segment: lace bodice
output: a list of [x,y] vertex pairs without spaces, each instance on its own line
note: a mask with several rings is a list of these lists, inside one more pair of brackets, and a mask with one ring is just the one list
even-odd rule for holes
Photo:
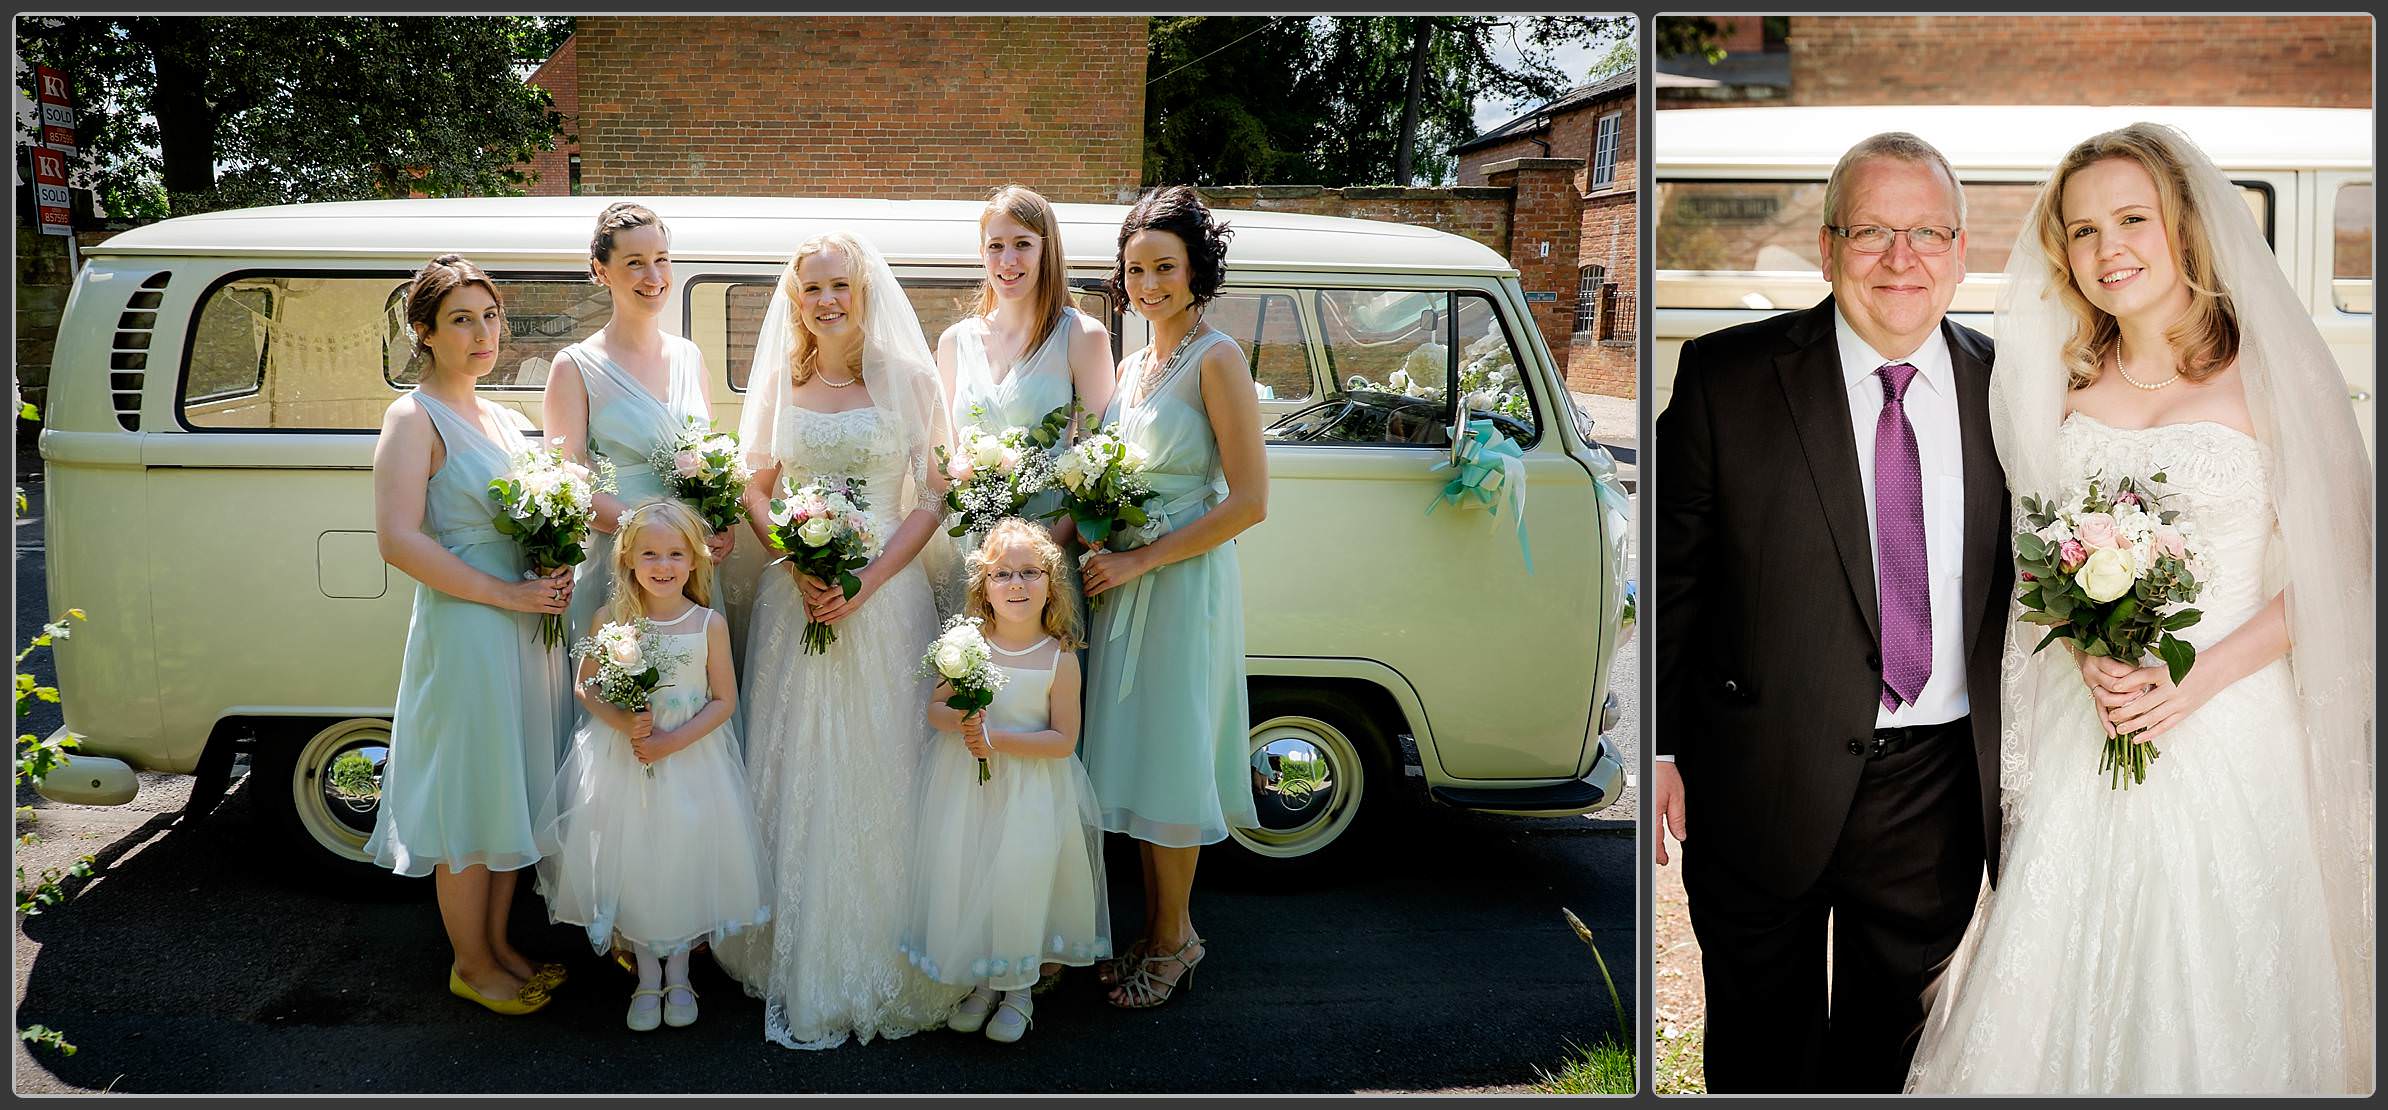
[[2263,589],[2263,569],[2276,533],[2276,519],[2269,489],[2272,455],[2267,445],[2229,426],[2205,420],[2135,429],[2116,428],[2081,413],[2072,413],[2060,427],[2057,444],[2067,472],[2085,479],[2093,475],[2147,477],[2159,471],[2165,473],[2169,507],[2180,509],[2194,530],[2193,541],[2208,561],[2208,575],[2196,605],[2204,617],[2180,635],[2202,648],[2222,638],[2262,607],[2270,595]]
[[897,517],[897,498],[910,466],[899,437],[879,408],[870,405],[839,412],[822,412],[791,404],[782,409],[777,437],[783,475],[794,486],[818,477],[854,477],[862,479],[869,513],[885,536]]

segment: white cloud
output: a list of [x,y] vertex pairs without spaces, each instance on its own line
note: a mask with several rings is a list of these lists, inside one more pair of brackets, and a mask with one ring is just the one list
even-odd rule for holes
[[[1609,40],[1592,44],[1569,44],[1553,51],[1553,61],[1567,77],[1570,87],[1588,81],[1591,65],[1610,48]],[[1496,97],[1485,97],[1478,100],[1474,106],[1474,121],[1477,131],[1481,133],[1517,117],[1535,105],[1511,105]],[[1505,64],[1514,65],[1518,62],[1519,53],[1505,35],[1494,40],[1495,53]]]

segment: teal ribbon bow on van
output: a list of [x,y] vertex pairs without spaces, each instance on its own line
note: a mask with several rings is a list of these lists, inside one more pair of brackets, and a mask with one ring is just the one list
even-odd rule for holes
[[[1191,476],[1155,473],[1147,476],[1157,494],[1145,503],[1153,539],[1181,525],[1177,518],[1198,509],[1206,511],[1229,493],[1225,478],[1196,478]],[[1152,573],[1140,575],[1122,588],[1125,594],[1123,615],[1110,626],[1107,639],[1113,641],[1126,637],[1122,677],[1115,700],[1124,701],[1133,688],[1150,608]]]
[[1444,503],[1462,507],[1474,502],[1484,505],[1496,522],[1504,499],[1511,505],[1523,562],[1530,575],[1533,571],[1526,517],[1526,488],[1522,447],[1496,428],[1489,419],[1470,420],[1456,466],[1448,460],[1436,463],[1429,473],[1451,472],[1450,477],[1431,500],[1425,513],[1429,516]]

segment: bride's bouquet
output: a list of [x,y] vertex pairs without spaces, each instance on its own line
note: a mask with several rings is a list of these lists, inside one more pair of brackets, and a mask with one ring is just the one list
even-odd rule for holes
[[[585,544],[593,517],[596,487],[591,471],[567,459],[558,445],[527,449],[517,456],[511,471],[492,480],[487,489],[502,511],[492,517],[496,530],[517,542],[531,566],[526,578],[541,577],[560,568],[576,566],[585,559]],[[552,649],[565,639],[564,617],[554,614],[543,616],[536,634],[543,645]]]
[[[597,672],[582,684],[602,700],[633,714],[650,708],[654,691],[661,687],[662,667],[682,661],[677,653],[668,651],[653,623],[642,617],[626,622],[607,622],[572,646],[572,655],[578,659],[597,659]],[[654,775],[652,763],[644,768],[648,778]]]
[[[861,591],[861,582],[855,574],[877,556],[881,541],[872,528],[862,490],[865,484],[860,478],[816,479],[792,490],[785,478],[781,479],[782,495],[769,503],[772,547],[784,553],[783,561],[821,581],[837,584],[849,600]],[[808,619],[803,636],[805,654],[822,654],[838,639],[835,629],[827,623]]]
[[706,423],[691,415],[679,429],[649,455],[648,462],[672,496],[691,504],[713,532],[725,531],[744,521],[746,513],[740,497],[752,473],[743,460],[735,435],[713,432]]
[[[2196,624],[2202,614],[2187,605],[2198,597],[2207,565],[2193,543],[2194,527],[2175,510],[2165,508],[2155,488],[2166,480],[2161,471],[2146,479],[2094,477],[2062,502],[2022,498],[2026,527],[2015,536],[2021,619],[2050,629],[2034,653],[2061,639],[2089,655],[2113,658],[2137,665],[2151,654],[2164,661],[2174,684],[2182,681],[2195,662],[2195,647],[2171,634]],[[2149,764],[2161,754],[2152,743],[2136,743],[2137,730],[2105,740],[2099,770],[2110,775],[2110,790],[2144,781]]]
[[[944,632],[930,644],[921,666],[922,674],[948,682],[955,691],[944,703],[965,715],[985,709],[1008,680],[1007,675],[992,663],[992,652],[980,631],[980,618],[958,614],[946,620]],[[983,786],[990,779],[990,767],[986,759],[980,757],[977,761],[977,782]]]
[[[1144,474],[1148,459],[1145,449],[1121,437],[1118,426],[1113,423],[1062,452],[1053,463],[1054,476],[1062,491],[1061,504],[1055,515],[1068,513],[1076,523],[1078,533],[1089,545],[1124,550],[1152,541],[1158,535],[1148,507],[1154,495]],[[1095,553],[1091,549],[1079,556],[1081,566]],[[1089,598],[1090,608],[1100,608],[1101,598]]]
[[984,533],[1005,517],[1018,516],[1031,497],[1054,484],[1054,448],[1068,432],[1070,406],[1058,407],[1031,428],[1013,427],[992,433],[974,427],[963,430],[953,451],[941,444],[936,447],[937,462],[952,483],[944,502],[956,521],[947,533],[953,537]]

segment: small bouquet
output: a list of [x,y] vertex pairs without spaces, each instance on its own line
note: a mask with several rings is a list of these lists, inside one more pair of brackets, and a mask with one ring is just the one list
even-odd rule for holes
[[[599,669],[583,684],[604,701],[633,714],[650,708],[654,691],[661,687],[662,668],[681,661],[676,654],[666,650],[653,623],[643,617],[626,622],[609,622],[575,644],[571,652],[575,659],[597,659]],[[652,763],[645,766],[645,774],[651,778],[654,773]]]
[[[2165,662],[2172,681],[2178,684],[2195,664],[2195,647],[2171,634],[2196,624],[2202,615],[2186,605],[2197,598],[2207,565],[2193,544],[2194,527],[2176,511],[2164,508],[2154,487],[2166,480],[2161,471],[2146,479],[2124,477],[2110,483],[2099,475],[2063,502],[2021,498],[2027,527],[2015,536],[2022,620],[2051,629],[2034,652],[2062,638],[2088,655],[2118,659],[2136,665],[2151,653]],[[2105,740],[2099,770],[2110,775],[2110,790],[2144,781],[2149,764],[2161,754],[2153,744],[2134,742],[2136,731]]]
[[[992,663],[992,652],[980,631],[981,619],[965,615],[957,615],[946,620],[944,632],[930,644],[921,666],[923,675],[942,679],[953,687],[954,693],[944,704],[966,715],[985,709],[1008,680],[1006,674]],[[987,759],[979,758],[977,762],[977,782],[983,786],[990,779],[990,768]]]
[[[595,483],[590,470],[564,457],[560,438],[545,446],[524,450],[508,473],[492,480],[487,489],[502,511],[492,516],[496,530],[519,543],[532,567],[525,578],[539,578],[560,568],[576,566],[585,559],[585,544],[594,514]],[[565,639],[565,623],[562,615],[550,614],[542,618],[537,635],[542,644],[552,649]]]
[[[1459,388],[1468,407],[1474,411],[1499,413],[1530,425],[1533,420],[1531,402],[1518,377],[1506,339],[1497,332],[1479,339],[1462,350],[1458,376]],[[1346,391],[1373,391],[1440,403],[1448,394],[1441,382],[1443,367],[1432,366],[1434,381],[1410,373],[1410,359],[1380,382],[1355,373],[1346,380]]]
[[741,496],[752,472],[745,464],[735,435],[713,432],[708,425],[691,415],[677,432],[650,454],[647,461],[671,494],[693,506],[713,533],[729,530],[747,518]]
[[935,449],[938,463],[952,484],[944,501],[957,520],[947,533],[956,537],[987,531],[1004,518],[1018,515],[1032,496],[1054,485],[1053,450],[1067,433],[1071,410],[1066,406],[1056,408],[1032,428],[1011,427],[992,434],[974,427],[963,430],[956,451],[940,445]]
[[[1086,438],[1059,454],[1053,465],[1054,476],[1064,495],[1056,514],[1067,513],[1075,520],[1078,532],[1088,544],[1126,550],[1157,538],[1157,526],[1147,509],[1154,495],[1144,473],[1148,455],[1143,448],[1122,438],[1115,423]],[[1089,607],[1100,608],[1101,598],[1089,598]],[[1091,550],[1079,556],[1081,565],[1095,553]]]
[[[797,569],[824,582],[835,582],[849,600],[860,592],[861,584],[855,573],[877,556],[881,540],[871,528],[861,479],[816,479],[792,490],[783,477],[781,496],[770,501],[771,546],[785,555],[779,562],[792,562]],[[804,653],[823,654],[838,636],[828,623],[809,619],[804,631]]]

